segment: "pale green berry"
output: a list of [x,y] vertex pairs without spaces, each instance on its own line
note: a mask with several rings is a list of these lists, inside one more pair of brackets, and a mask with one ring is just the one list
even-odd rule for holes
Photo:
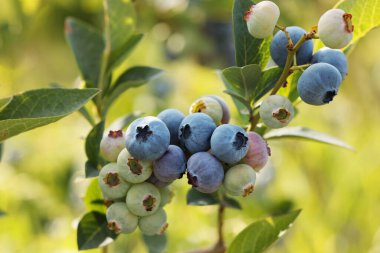
[[122,179],[119,173],[116,163],[109,163],[102,168],[99,173],[98,180],[100,188],[103,194],[106,199],[117,199],[125,197],[127,192],[130,187],[130,184]]
[[217,99],[207,96],[198,99],[194,102],[193,103],[190,108],[189,111],[190,114],[195,113],[204,113],[211,117],[214,121],[216,125],[220,125],[223,117],[223,110],[222,106],[218,101]]
[[154,214],[140,218],[138,225],[140,229],[143,234],[151,236],[154,235],[159,235],[164,233],[168,226],[166,213],[163,209],[159,209]]
[[283,96],[279,95],[272,95],[263,100],[260,106],[260,110],[259,112],[261,117],[264,124],[271,128],[280,128],[288,125],[294,116],[294,109],[292,104],[289,99]]
[[131,233],[137,228],[138,222],[138,217],[132,214],[128,209],[125,203],[123,202],[117,202],[108,207],[107,211],[106,212],[106,216],[108,224],[107,225],[109,229],[113,231],[117,234],[122,233]]
[[143,182],[149,178],[151,176],[152,172],[152,162],[150,161],[142,161],[135,158],[131,156],[129,152],[124,148],[120,153],[117,160],[117,164],[119,172],[121,177],[128,182],[133,183],[139,183]]
[[134,214],[138,216],[147,216],[152,214],[156,212],[160,204],[161,200],[161,196],[159,190],[153,185],[149,183],[145,182],[139,184],[133,185],[128,192],[126,198],[126,203],[129,210]]
[[249,33],[256,38],[262,39],[272,36],[275,26],[276,25],[280,15],[280,10],[276,4],[270,1],[263,1],[251,6],[249,10],[245,14],[244,19],[246,20]]
[[118,156],[120,152],[125,146],[125,139],[122,130],[117,130],[119,131],[110,131],[105,135],[103,137],[100,143],[100,153],[102,157],[106,160],[110,162],[116,162]]
[[169,188],[171,187],[164,187],[162,188],[158,188],[161,195],[161,200],[160,207],[162,207],[166,205],[167,204],[169,204],[174,196],[174,192]]
[[228,170],[225,175],[224,181],[223,185],[227,193],[233,196],[241,196],[246,197],[254,191],[254,187],[256,180],[256,174],[254,170],[249,166],[245,164],[238,164],[229,169]]

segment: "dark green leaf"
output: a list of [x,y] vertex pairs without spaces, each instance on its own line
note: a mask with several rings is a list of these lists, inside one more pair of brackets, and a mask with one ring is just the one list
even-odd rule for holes
[[250,225],[243,230],[233,241],[228,249],[228,253],[244,252],[245,253],[259,253],[263,252],[286,232],[298,216],[301,210],[296,210],[284,215],[274,217],[270,217],[266,219],[255,222]]
[[276,67],[265,70],[265,71],[262,72],[262,76],[260,80],[254,93],[255,95],[254,101],[256,102],[257,101],[261,98],[268,92],[272,89],[273,89],[276,83],[279,79],[281,75],[283,69]]
[[146,246],[147,246],[148,250],[149,253],[159,253],[164,252],[167,244],[167,239],[166,234],[162,234],[164,235],[155,235],[151,236],[143,235],[143,239]]
[[135,112],[124,116],[117,119],[113,122],[111,124],[109,128],[109,129],[114,130],[118,130],[126,128],[131,122],[142,115],[144,113],[139,112]]
[[214,205],[219,204],[219,200],[217,198],[210,194],[202,193],[192,188],[188,191],[187,196],[187,205],[203,206],[208,205]]
[[83,78],[88,86],[89,87],[97,87],[98,81],[101,65],[103,50],[105,45],[101,34],[92,27],[80,21],[73,18],[67,18],[65,22],[65,30],[66,38],[74,54],[79,68],[81,72]]
[[85,166],[85,176],[86,178],[97,177],[99,174],[99,169],[93,164],[89,161],[86,161]]
[[241,210],[242,208],[240,204],[236,199],[232,198],[231,198],[224,196],[225,197],[221,200],[221,204],[222,204],[226,207],[227,207],[235,209]]
[[13,98],[14,97],[6,97],[8,98],[4,98],[0,99],[0,113],[1,111],[1,110],[7,106],[9,104]]
[[136,35],[132,35],[129,39],[120,49],[112,51],[110,55],[108,65],[108,69],[111,70],[121,63],[133,50],[138,44],[141,40],[143,36],[143,34],[134,34]]
[[265,39],[266,40],[253,38],[249,33],[244,17],[245,12],[249,10],[250,6],[255,2],[248,0],[234,0],[233,13],[233,29],[234,33],[235,53],[236,65],[240,67],[245,66],[251,64],[259,64],[263,68],[265,67],[268,61],[270,54],[269,49],[271,38]]
[[78,249],[81,250],[92,249],[107,245],[113,241],[117,236],[116,234],[111,231],[107,228],[107,221],[104,213],[93,211],[88,213],[83,217],[79,223],[77,230],[77,241]]
[[354,148],[342,141],[336,138],[323,133],[318,132],[304,127],[287,127],[285,128],[284,128],[273,130],[264,135],[264,138],[268,140],[270,139],[289,138],[298,138],[311,140],[337,146],[351,150],[354,150]]
[[104,128],[104,121],[101,121],[92,129],[86,138],[85,147],[86,154],[90,162],[96,169],[98,164],[99,159],[100,145],[101,140],[103,136]]
[[4,143],[0,143],[0,162],[2,159],[2,157],[4,149]]
[[302,73],[302,71],[295,71],[288,79],[288,84],[290,89],[288,97],[291,102],[295,102],[299,96],[297,88],[298,80],[300,77]]
[[83,107],[79,109],[79,113],[89,122],[91,126],[95,126],[96,124],[93,118],[89,112],[85,107]]
[[84,199],[86,210],[91,211],[97,211],[103,213],[107,212],[106,211],[106,206],[104,205],[102,192],[99,186],[98,179],[94,178],[89,185],[86,192]]
[[12,100],[4,107],[0,113],[0,142],[6,139],[32,129],[52,123],[68,115],[73,112],[78,110],[100,91],[96,89],[39,89],[37,90],[33,90],[14,96]]

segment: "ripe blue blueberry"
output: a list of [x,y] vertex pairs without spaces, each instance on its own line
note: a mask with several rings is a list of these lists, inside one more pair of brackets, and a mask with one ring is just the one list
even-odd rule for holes
[[340,72],[342,76],[342,81],[346,77],[348,70],[348,66],[347,59],[345,55],[341,50],[333,49],[331,49],[326,47],[321,49],[314,54],[312,58],[312,64],[316,63],[320,63],[322,62],[330,64],[337,68],[339,72]]
[[210,149],[210,139],[212,134],[216,127],[215,123],[211,117],[203,113],[194,113],[196,114],[191,114],[185,117],[180,126],[179,131],[179,138],[182,145],[192,154],[203,151],[206,151]]
[[106,212],[107,224],[108,228],[116,233],[116,234],[123,233],[128,234],[126,233],[131,233],[137,228],[138,222],[138,217],[131,213],[127,208],[126,203],[122,202],[117,202],[109,206]]
[[121,177],[126,181],[132,183],[140,183],[144,181],[150,177],[152,173],[152,168],[153,166],[151,161],[143,161],[136,159],[130,155],[128,151],[124,148],[120,153],[117,160],[118,171],[119,171]]
[[187,166],[187,171],[188,183],[190,184],[197,190],[204,193],[210,193],[215,192],[219,188],[223,181],[224,176],[224,172],[222,164],[212,155],[206,152],[200,152],[193,155],[188,159]]
[[164,122],[169,130],[170,134],[170,144],[177,145],[179,144],[178,133],[179,127],[181,123],[185,116],[183,113],[176,109],[166,109],[157,115],[157,119],[158,118]]
[[157,118],[152,116],[148,116],[136,120],[131,123],[127,130],[126,135],[126,147],[129,153],[135,158],[139,160],[148,160],[152,161],[157,159],[163,155],[167,149],[169,145],[170,141],[170,133],[167,127],[164,122]]
[[214,95],[207,96],[216,99],[218,101],[222,108],[223,115],[221,121],[222,124],[226,124],[229,123],[230,119],[230,112],[228,107],[226,103],[221,97]]
[[179,178],[181,178],[185,171],[186,163],[186,158],[184,153],[180,147],[174,145],[170,145],[164,155],[158,159],[153,162],[153,172],[156,177],[161,181],[166,182],[171,182]]
[[148,182],[159,188],[162,188],[167,186],[171,184],[173,182],[164,182],[159,180],[154,174],[153,172],[152,175],[145,181]]
[[312,65],[304,71],[298,81],[297,89],[300,96],[302,100],[306,103],[313,105],[322,105],[331,102],[338,92],[342,79],[340,72],[333,66],[329,64],[325,63],[317,63]]
[[161,198],[159,190],[153,185],[149,183],[145,182],[144,183],[136,184],[131,187],[128,192],[126,198],[126,203],[129,211],[136,215],[141,217],[150,215],[156,212],[160,204]]
[[99,173],[98,180],[100,188],[103,194],[106,199],[117,199],[125,197],[129,188],[130,188],[130,184],[124,181],[121,177],[119,173],[117,164],[115,163],[109,163],[102,168]]
[[[288,39],[283,31],[278,31],[275,36],[274,36],[270,45],[270,50],[271,56],[274,61],[278,66],[283,67],[285,66],[286,61],[288,53],[288,48],[287,50],[288,43]],[[298,50],[296,54],[296,60],[297,65],[300,65],[310,63],[313,51],[313,42],[310,40],[306,40]],[[288,31],[294,45],[299,41],[306,32],[305,30],[299,27],[295,26],[286,27],[286,31]]]
[[240,161],[247,153],[249,147],[247,134],[241,127],[234,125],[229,124],[225,124],[216,128],[212,135],[211,140],[211,152],[220,160],[229,164],[234,164]]

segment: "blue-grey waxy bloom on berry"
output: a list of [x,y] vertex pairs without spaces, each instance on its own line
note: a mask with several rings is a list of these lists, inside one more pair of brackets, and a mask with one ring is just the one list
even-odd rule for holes
[[254,170],[249,166],[245,164],[239,164],[232,167],[226,172],[223,185],[227,193],[233,196],[241,196],[245,197],[253,192],[256,180],[256,174]]
[[216,99],[209,96],[205,96],[200,98],[193,102],[191,106],[190,105],[189,113],[204,113],[211,117],[214,121],[216,125],[220,125],[223,115],[223,110],[221,104]]
[[212,134],[216,127],[216,126],[212,118],[206,114],[202,113],[194,113],[196,114],[191,114],[185,117],[180,126],[179,131],[179,136],[181,144],[192,154],[199,152],[206,151],[210,149],[210,139]]
[[211,140],[211,152],[220,160],[229,164],[234,164],[240,161],[247,153],[249,145],[247,133],[240,127],[235,125],[228,124],[224,124],[216,128],[212,135]]
[[288,125],[294,116],[294,109],[292,104],[289,99],[283,96],[279,95],[271,95],[263,100],[260,106],[260,111],[259,111],[261,119],[263,120],[264,124],[271,128],[280,128]]
[[163,155],[167,149],[170,143],[170,133],[167,127],[164,122],[157,118],[152,116],[148,116],[136,120],[131,123],[126,132],[126,147],[129,153],[135,158],[139,160],[148,160],[152,161],[157,159]]
[[169,185],[174,181],[170,182],[164,182],[159,180],[154,174],[153,172],[152,175],[145,181],[148,182],[159,188],[167,187]]
[[248,30],[251,35],[256,38],[262,39],[272,36],[275,26],[276,25],[280,15],[280,11],[277,5],[270,1],[262,1],[252,6],[245,14],[244,18],[247,23]]
[[116,199],[125,197],[127,192],[130,187],[130,184],[123,180],[120,175],[118,169],[118,167],[116,163],[109,163],[102,168],[99,173],[98,180],[100,188],[103,194],[106,199]]
[[137,228],[138,222],[138,217],[130,212],[127,208],[126,203],[122,202],[117,202],[109,206],[106,212],[107,224],[108,228],[113,231],[117,234],[121,233],[128,234],[126,233],[131,233]]
[[145,182],[144,183],[136,184],[131,187],[127,194],[126,199],[126,203],[129,210],[134,214],[138,216],[147,216],[152,214],[156,212],[160,204],[161,198],[159,190],[153,185],[149,183]]
[[187,171],[188,183],[193,186],[193,188],[201,192],[206,193],[210,193],[215,192],[219,188],[223,181],[224,176],[224,172],[222,164],[214,156],[207,152],[200,152],[193,155],[188,159],[187,166]]
[[207,96],[216,99],[218,101],[222,108],[223,115],[221,121],[222,124],[226,124],[229,123],[230,119],[230,112],[228,107],[226,103],[221,97],[214,95]]
[[338,49],[342,48],[348,45],[352,39],[353,36],[354,26],[352,23],[352,15],[340,9],[330,9],[321,16],[318,23],[318,33],[320,38],[324,45],[331,48]]
[[344,53],[340,50],[336,49],[331,49],[326,47],[321,49],[314,54],[312,58],[312,64],[324,62],[332,65],[338,69],[342,76],[342,81],[346,77],[348,70],[348,64],[347,59]]
[[152,166],[153,166],[151,161],[142,161],[135,158],[130,155],[127,149],[124,148],[120,153],[117,160],[117,164],[119,173],[122,178],[128,182],[133,183],[140,183],[144,181],[150,177],[152,173]]
[[125,146],[125,139],[122,130],[118,130],[116,131],[110,131],[105,135],[103,137],[100,143],[100,153],[102,157],[106,160],[110,162],[116,162],[116,160],[120,152]]
[[[284,68],[288,53],[288,39],[283,31],[278,31],[271,41],[270,48],[270,53],[272,58],[277,65]],[[306,40],[298,50],[296,54],[296,60],[297,65],[307,64],[311,61],[313,50],[313,44],[312,40]],[[307,32],[303,29],[296,26],[286,27],[286,30],[289,34],[294,46]]]
[[164,155],[158,159],[153,162],[154,174],[160,181],[167,182],[171,182],[179,178],[181,178],[185,171],[186,165],[186,158],[184,153],[180,147],[174,145],[170,145]]
[[177,145],[179,144],[178,133],[179,128],[180,124],[184,118],[185,116],[183,113],[176,109],[166,109],[158,114],[157,117],[165,123],[170,133],[170,144]]
[[162,208],[158,210],[154,214],[140,218],[138,225],[140,229],[140,230],[143,234],[151,236],[154,235],[160,235],[164,233],[168,226],[166,213]]
[[331,102],[338,92],[342,79],[340,72],[333,66],[329,64],[325,63],[317,63],[312,65],[303,72],[298,81],[297,89],[300,97],[306,103],[313,105],[322,105]]
[[261,136],[254,132],[249,131],[251,132],[246,133],[248,134],[249,143],[249,147],[248,151],[246,155],[243,159],[242,162],[252,167],[255,171],[259,172],[266,164],[268,160],[268,158],[271,154],[271,151],[267,143]]

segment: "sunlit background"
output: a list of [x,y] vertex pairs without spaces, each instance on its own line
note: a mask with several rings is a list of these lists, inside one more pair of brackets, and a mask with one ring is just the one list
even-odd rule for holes
[[[247,225],[259,218],[291,209],[303,208],[302,213],[287,235],[274,245],[268,252],[324,252],[380,253],[380,247],[380,58],[380,30],[375,30],[362,40],[349,57],[349,74],[343,84],[339,95],[332,104],[317,108],[301,103],[299,116],[290,124],[295,127],[301,125],[336,136],[355,147],[355,152],[316,143],[295,140],[270,142],[272,153],[271,164],[259,174],[257,191],[249,198],[239,199],[244,211],[227,210],[225,229],[227,244]],[[0,209],[8,214],[0,218],[0,253],[23,252],[77,252],[76,239],[76,225],[85,211],[82,199],[90,179],[84,179],[84,139],[91,127],[77,112],[61,121],[15,137],[5,142],[5,148],[0,167]],[[230,21],[232,0],[137,0],[136,4],[139,17],[139,31],[146,33],[143,41],[120,69],[135,65],[147,65],[162,68],[167,72],[159,79],[141,88],[131,90],[121,97],[111,110],[108,124],[118,117],[133,111],[141,111],[153,116],[165,107],[175,107],[186,113],[193,100],[202,95],[215,94],[224,97],[232,109],[235,123],[239,123],[238,114],[230,98],[223,93],[223,85],[214,70],[234,65],[233,47]],[[56,82],[66,87],[76,87],[80,85],[76,63],[63,35],[64,17],[74,16],[101,28],[101,0],[0,0],[0,98],[30,89],[47,87]],[[198,207],[186,206],[185,197],[189,187],[183,179],[173,184],[176,196],[167,208],[169,223],[167,252],[181,252],[209,246],[216,241],[216,207]],[[329,0],[290,0],[276,2],[282,11],[280,23],[284,25],[299,25],[306,29],[317,24],[318,17],[335,3]],[[110,247],[109,252],[146,252],[138,231],[130,235],[123,235]]]

